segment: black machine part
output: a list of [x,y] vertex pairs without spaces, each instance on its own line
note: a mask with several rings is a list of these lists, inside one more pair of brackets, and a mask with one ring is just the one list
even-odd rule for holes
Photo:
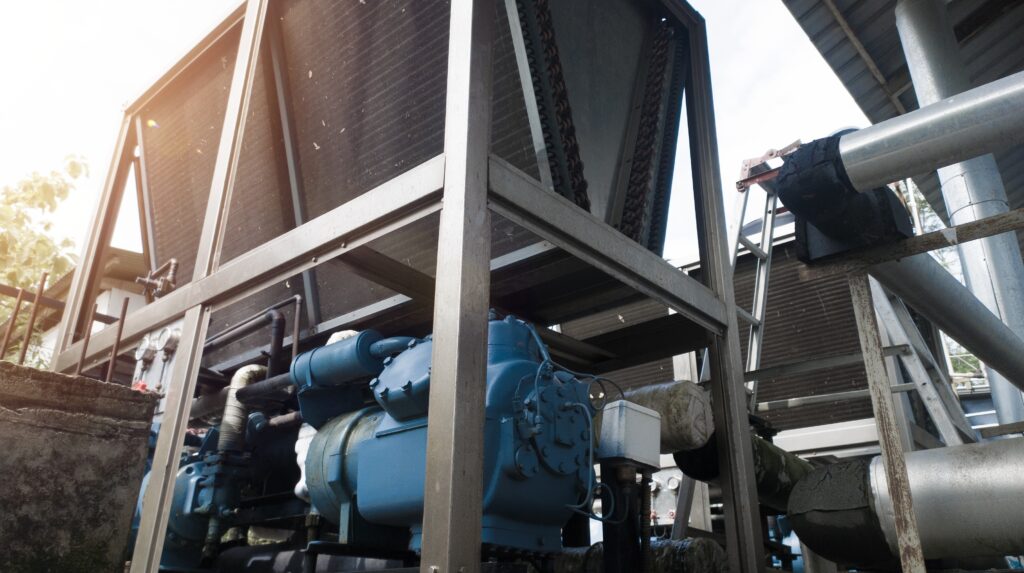
[[910,218],[900,197],[886,186],[859,193],[851,183],[844,168],[838,147],[841,136],[846,132],[804,144],[786,158],[775,182],[779,200],[796,215],[796,233],[799,258],[805,262],[811,262],[847,251],[893,242],[914,235]]

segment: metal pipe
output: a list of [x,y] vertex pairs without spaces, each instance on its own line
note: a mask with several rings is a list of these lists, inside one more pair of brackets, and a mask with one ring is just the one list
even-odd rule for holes
[[[266,318],[270,324],[271,334],[271,339],[268,353],[267,376],[268,378],[287,371],[290,361],[286,363],[281,358],[285,328],[285,316],[278,310],[271,310],[266,314]],[[298,321],[297,314],[295,318],[296,325]]]
[[[791,491],[797,481],[813,469],[810,463],[796,455],[780,448],[770,442],[752,434],[751,438],[756,479],[756,489],[760,503],[765,506],[785,513]],[[717,441],[712,437],[705,446],[695,450],[674,452],[673,457],[680,470],[688,477],[700,481],[718,484],[720,480],[719,453]]]
[[24,289],[19,288],[17,294],[12,312],[8,320],[8,322],[0,348],[0,359],[2,359],[6,354],[17,320],[24,294]]
[[625,399],[644,407],[657,411],[661,416],[661,453],[669,453],[700,448],[707,444],[714,429],[714,423],[709,393],[695,383],[687,381],[676,381],[631,388],[625,392]]
[[84,322],[85,326],[82,341],[81,352],[74,371],[76,376],[81,375],[83,366],[86,356],[92,332],[92,327],[98,306],[95,302]]
[[116,327],[115,335],[111,349],[110,359],[108,365],[105,378],[105,382],[111,383],[116,366],[120,345],[121,338],[123,333],[123,327],[127,312],[130,298],[126,297],[123,300],[121,309]]
[[18,361],[18,365],[23,364],[26,358],[40,304],[40,298],[43,294],[48,274],[47,272],[43,272],[39,281],[26,327],[23,342]]
[[[909,484],[925,559],[999,556],[1019,553],[1024,546],[1024,496],[1020,495],[1020,477],[1024,471],[1024,437],[910,452],[905,455]],[[882,567],[897,563],[898,545],[895,532],[895,516],[880,458],[876,457],[869,462],[863,460],[849,461],[818,468],[798,483],[791,496],[789,514],[796,532],[812,549],[826,558],[857,566]]]
[[651,520],[651,508],[653,492],[651,490],[652,472],[646,469],[641,471],[640,491],[641,501],[639,514],[640,522],[640,554],[642,562],[641,571],[644,573],[651,573],[653,570],[653,556],[651,550],[652,525]]
[[955,96],[947,98],[917,110],[844,135],[839,142],[839,151],[848,177],[855,188],[862,191],[873,189],[918,173],[925,172],[1024,142],[1024,72],[1019,72]]
[[[1024,474],[1024,439],[1018,438],[937,449],[917,451],[907,455],[907,468],[924,552],[927,558],[937,558],[976,555],[1003,555],[1021,551],[1024,547],[1024,498],[1021,494],[1020,476]],[[871,487],[876,513],[891,548],[897,546],[892,515],[892,502],[887,493],[886,476],[880,465],[879,458],[874,458],[870,468]]]
[[266,367],[258,365],[250,365],[241,368],[233,375],[229,386],[219,431],[218,451],[230,451],[241,452],[244,447],[245,431],[248,413],[248,408],[238,400],[236,395],[238,390],[266,376]]
[[903,260],[883,263],[872,268],[870,273],[889,290],[901,298],[943,331],[973,353],[988,366],[996,370],[1017,387],[1024,389],[1024,342],[965,287],[929,255],[917,255]]
[[[895,9],[896,22],[919,104],[925,106],[968,90],[972,86],[945,6],[932,0],[900,0]],[[994,313],[1002,318],[1018,336],[1024,337],[1024,263],[1015,233],[1005,233],[976,241],[958,244],[959,257],[968,288]],[[994,156],[987,154],[938,169],[938,175],[950,224],[957,225],[1008,212],[1009,208],[1006,193]],[[1005,379],[989,367],[987,372],[998,419],[1003,424],[1024,420],[1024,396]],[[1019,106],[1008,115],[1024,118],[1024,107]]]

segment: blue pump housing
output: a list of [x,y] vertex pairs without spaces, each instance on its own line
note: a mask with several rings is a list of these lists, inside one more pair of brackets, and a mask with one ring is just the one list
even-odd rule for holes
[[[594,412],[589,400],[589,384],[554,366],[533,327],[513,317],[489,322],[488,358],[485,405],[482,542],[534,551],[554,551],[560,547],[560,532],[575,507],[592,493],[592,419]],[[421,538],[432,339],[409,342],[405,351],[381,361],[382,369],[368,384],[378,407],[336,417],[322,426],[311,444],[306,462],[307,482],[313,503],[324,516],[340,524],[344,542],[358,538],[357,528],[387,526],[410,531],[409,547],[418,550]],[[323,353],[322,357],[347,357],[346,352]]]

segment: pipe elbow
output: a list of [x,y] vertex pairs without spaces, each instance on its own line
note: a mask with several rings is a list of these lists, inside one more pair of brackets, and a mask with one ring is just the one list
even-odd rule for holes
[[249,365],[239,369],[232,377],[229,385],[219,432],[218,451],[240,451],[244,448],[246,420],[248,415],[248,409],[237,397],[238,390],[266,377],[267,368],[260,365]]

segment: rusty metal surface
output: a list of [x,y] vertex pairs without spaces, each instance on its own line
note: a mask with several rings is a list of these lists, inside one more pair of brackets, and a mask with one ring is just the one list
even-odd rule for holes
[[894,522],[903,571],[907,573],[925,573],[924,557],[911,495],[910,484],[899,430],[894,413],[888,376],[886,372],[878,323],[875,313],[868,275],[851,276],[849,284],[858,326],[858,330],[878,433],[882,460],[887,478],[887,487],[894,511]]

